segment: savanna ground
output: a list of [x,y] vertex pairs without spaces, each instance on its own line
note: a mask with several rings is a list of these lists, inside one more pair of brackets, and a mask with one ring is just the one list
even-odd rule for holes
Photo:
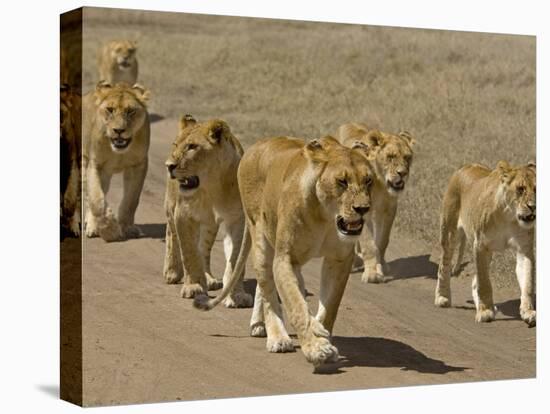
[[[274,394],[527,377],[535,376],[535,332],[517,319],[518,293],[515,280],[513,258],[507,254],[496,255],[492,269],[496,300],[501,311],[495,324],[475,325],[470,289],[471,264],[453,281],[454,307],[445,311],[432,306],[439,252],[437,245],[440,202],[449,176],[464,163],[479,162],[493,167],[500,158],[522,164],[535,157],[535,41],[533,37],[196,15],[96,9],[84,9],[83,91],[91,90],[97,80],[96,53],[102,42],[123,37],[138,40],[139,82],[151,89],[152,138],[150,169],[136,219],[147,237],[109,245],[98,239],[85,241],[83,284],[84,389],[86,405]],[[333,133],[342,122],[361,121],[389,132],[408,129],[417,139],[411,177],[400,205],[388,253],[394,281],[385,285],[362,285],[357,274],[351,276],[333,335],[343,359],[333,367],[313,373],[301,354],[268,355],[262,339],[248,337],[249,310],[218,309],[209,313],[194,312],[189,301],[178,298],[178,286],[163,285],[164,223],[164,161],[176,132],[176,118],[189,112],[200,120],[217,117],[226,120],[246,149],[258,138],[283,134],[311,138]],[[311,306],[316,307],[319,263],[315,261],[305,271]],[[215,243],[214,269],[220,276],[223,264],[220,242]],[[117,201],[120,184],[116,181],[111,191],[113,201]],[[248,272],[247,288],[253,289],[254,275]]]

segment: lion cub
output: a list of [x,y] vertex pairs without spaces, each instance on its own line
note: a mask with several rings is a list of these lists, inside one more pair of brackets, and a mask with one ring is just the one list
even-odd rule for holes
[[135,41],[123,40],[117,40],[106,43],[100,50],[98,57],[99,73],[100,79],[112,84],[120,82],[125,82],[131,85],[136,84],[138,73],[138,63],[136,55],[137,46]]
[[[150,92],[138,84],[133,86],[123,83],[111,85],[102,81],[97,84],[96,89],[83,97],[83,168],[86,174],[86,190],[87,210],[85,222],[87,237],[101,236],[105,241],[114,241],[132,237],[138,237],[141,233],[138,227],[134,225],[134,217],[138,205],[148,166],[148,153],[150,138],[150,127],[146,103]],[[112,174],[123,173],[124,192],[116,219],[106,200]]]
[[495,310],[489,273],[489,269],[493,252],[512,248],[516,255],[516,272],[521,292],[520,313],[522,319],[530,326],[536,325],[536,313],[533,302],[534,288],[534,280],[533,273],[535,265],[534,251],[534,236],[536,216],[536,168],[534,162],[523,166],[511,166],[507,161],[500,161],[493,171],[484,166],[475,164],[462,167],[451,178],[443,200],[441,216],[441,244],[442,252],[435,295],[435,304],[440,307],[451,307],[451,296],[450,281],[453,252],[457,241],[459,245],[458,257],[454,271],[460,267],[466,238],[473,244],[473,257],[477,271],[472,283],[472,291],[476,309],[476,322],[488,322],[495,319]]
[[[210,255],[219,224],[223,223],[225,228],[224,249],[227,263],[223,277],[224,285],[233,271],[243,236],[244,224],[244,216],[237,183],[237,169],[244,150],[225,122],[220,120],[212,120],[199,123],[190,115],[185,115],[180,120],[178,137],[165,164],[167,168],[167,182],[165,200],[165,209],[167,217],[166,240],[166,250],[164,266],[164,276],[167,283],[176,283],[184,276],[184,281],[180,296],[190,298],[221,287],[221,283],[212,277],[210,267]],[[252,305],[252,296],[244,292],[242,281],[245,272],[241,272],[239,282],[224,303],[228,307],[248,307]]]
[[413,146],[416,142],[407,131],[395,135],[368,128],[365,124],[351,123],[340,126],[336,135],[340,142],[349,147],[362,143],[364,152],[376,172],[372,190],[373,200],[372,212],[367,221],[367,230],[363,232],[360,238],[358,251],[364,265],[364,271],[362,277],[362,282],[377,283],[386,282],[385,269],[386,265],[384,257],[389,241],[391,229],[396,215],[398,198],[403,191],[408,178],[413,158]]

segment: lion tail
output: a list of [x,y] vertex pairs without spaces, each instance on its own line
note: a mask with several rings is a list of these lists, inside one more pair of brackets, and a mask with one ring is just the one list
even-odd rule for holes
[[235,267],[230,278],[224,286],[220,294],[216,297],[211,299],[206,295],[199,295],[194,298],[193,306],[197,309],[208,311],[215,307],[226,298],[235,287],[244,271],[246,263],[251,247],[251,238],[248,229],[248,227],[245,223],[243,234],[243,239]]

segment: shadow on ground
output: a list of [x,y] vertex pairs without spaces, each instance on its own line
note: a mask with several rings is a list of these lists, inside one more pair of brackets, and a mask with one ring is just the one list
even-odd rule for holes
[[430,254],[425,254],[427,255],[412,256],[404,258],[399,258],[388,263],[390,280],[388,281],[420,277],[435,279],[437,275],[438,265],[430,260]]
[[390,339],[374,337],[339,337],[337,336],[332,338],[333,344],[338,348],[341,358],[337,363],[324,365],[317,369],[315,373],[322,374],[337,374],[345,372],[341,368],[355,367],[400,368],[405,371],[415,371],[420,373],[433,374],[445,374],[449,372],[462,371],[470,368],[449,366],[445,362],[431,358],[402,342]]
[[165,238],[166,228],[166,223],[155,223],[153,224],[139,224],[138,226],[143,234],[142,238],[163,239]]
[[55,384],[56,385],[50,384],[40,384],[42,385],[37,385],[36,388],[45,394],[46,394],[57,399],[60,397],[60,392],[59,385]]

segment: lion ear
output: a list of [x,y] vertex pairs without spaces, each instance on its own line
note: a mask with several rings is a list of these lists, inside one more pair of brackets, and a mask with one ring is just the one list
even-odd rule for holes
[[363,153],[366,155],[368,155],[370,151],[369,150],[369,146],[365,143],[361,141],[357,140],[355,141],[354,141],[352,146],[350,147],[353,149],[358,149]]
[[382,147],[385,143],[384,137],[383,136],[381,132],[377,130],[370,130],[365,137],[365,139],[367,144],[370,149],[374,149],[376,147]]
[[179,126],[180,130],[182,130],[191,125],[193,125],[197,123],[196,119],[191,115],[189,114],[184,114],[186,115],[182,115],[179,122]]
[[225,128],[224,123],[220,122],[215,122],[210,129],[208,137],[209,137],[210,141],[216,144],[220,143],[223,137],[225,132]]
[[500,176],[502,182],[507,183],[511,182],[512,174],[512,168],[508,162],[503,160],[502,160],[497,163],[497,167],[496,168]]
[[97,104],[99,104],[102,99],[112,90],[112,85],[106,81],[104,80],[100,80],[96,85],[95,91],[96,103]]
[[132,86],[132,90],[138,99],[143,105],[147,102],[150,97],[150,91],[144,87],[140,84],[137,83]]
[[416,141],[410,132],[403,130],[404,131],[400,131],[398,135],[402,138],[406,140],[410,147],[414,146],[416,143]]
[[536,162],[533,160],[532,160],[527,163],[527,167],[532,169],[536,171]]
[[307,143],[304,149],[305,155],[307,159],[315,163],[327,162],[327,157],[325,149],[323,145],[322,139],[313,139]]

